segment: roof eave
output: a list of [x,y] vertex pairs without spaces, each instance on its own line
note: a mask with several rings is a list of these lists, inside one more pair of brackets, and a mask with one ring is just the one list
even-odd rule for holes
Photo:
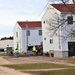
[[72,12],[61,12],[61,14],[75,14],[75,11],[74,13]]

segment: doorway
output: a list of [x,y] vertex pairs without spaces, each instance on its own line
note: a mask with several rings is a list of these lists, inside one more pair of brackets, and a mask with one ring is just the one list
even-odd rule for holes
[[75,56],[75,42],[68,42],[68,56]]

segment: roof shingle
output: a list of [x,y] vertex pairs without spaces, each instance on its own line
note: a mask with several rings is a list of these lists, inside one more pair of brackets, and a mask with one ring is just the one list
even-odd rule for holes
[[[29,28],[36,28],[40,27],[41,29],[41,21],[29,21],[28,23],[27,21],[28,27]],[[26,22],[17,22],[21,28],[26,28]]]
[[66,4],[66,6],[63,4],[51,4],[52,6],[61,12],[73,12],[71,11],[75,12],[75,4]]

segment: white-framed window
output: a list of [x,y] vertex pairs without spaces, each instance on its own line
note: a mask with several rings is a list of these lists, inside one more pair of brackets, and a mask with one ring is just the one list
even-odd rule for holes
[[28,30],[28,36],[30,36],[30,30]]
[[39,36],[43,35],[42,34],[42,30],[39,30]]
[[18,32],[16,32],[16,37],[18,37]]

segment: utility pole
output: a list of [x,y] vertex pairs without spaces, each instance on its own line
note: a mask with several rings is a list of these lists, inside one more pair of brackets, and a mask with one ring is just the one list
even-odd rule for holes
[[26,20],[26,50],[28,50],[28,20]]

